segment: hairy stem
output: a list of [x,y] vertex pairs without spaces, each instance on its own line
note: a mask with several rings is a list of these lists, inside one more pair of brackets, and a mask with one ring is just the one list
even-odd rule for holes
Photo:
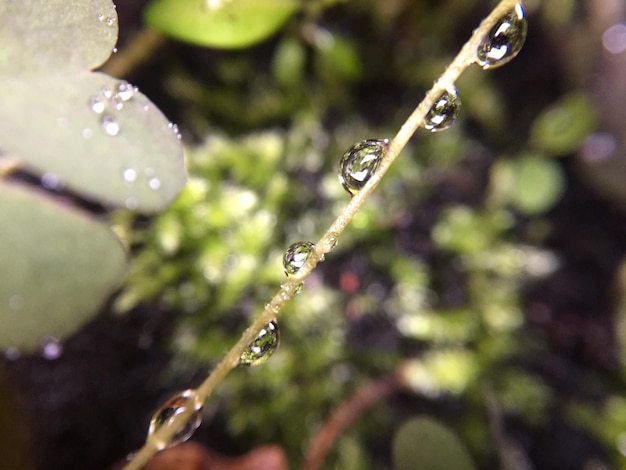
[[[323,255],[331,251],[338,238],[364,203],[380,182],[384,175],[413,135],[422,124],[428,112],[441,94],[451,88],[465,69],[474,63],[476,52],[482,40],[501,17],[513,9],[520,0],[501,0],[475,31],[440,77],[436,81],[423,100],[405,122],[391,142],[377,169],[362,189],[355,195],[317,243],[304,265],[282,285],[280,289],[241,337],[204,381],[196,390],[198,400],[203,403],[211,394],[215,388],[238,363],[241,355],[266,324],[275,318],[285,303],[294,296],[298,287],[317,265]],[[124,470],[139,470],[159,448],[159,443],[168,443],[179,428],[191,417],[192,410],[184,410],[168,423],[149,436],[145,444],[132,458]]]

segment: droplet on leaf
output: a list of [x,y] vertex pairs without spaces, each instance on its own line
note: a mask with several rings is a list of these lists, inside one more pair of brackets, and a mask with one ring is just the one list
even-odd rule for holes
[[119,123],[112,117],[108,115],[103,115],[101,122],[101,126],[103,130],[106,134],[111,136],[115,136],[119,133],[120,129]]
[[148,437],[156,433],[162,426],[167,425],[174,420],[175,417],[184,411],[188,410],[192,412],[189,418],[174,434],[169,441],[165,442],[161,441],[155,443],[159,450],[184,442],[190,438],[201,423],[202,419],[202,403],[197,402],[195,390],[186,390],[175,395],[163,403],[153,416],[149,426]]
[[309,242],[296,242],[289,246],[283,257],[283,265],[284,271],[287,276],[293,275],[298,272],[301,267],[305,264],[309,256],[313,250],[314,244]]
[[130,84],[126,81],[120,81],[116,86],[116,90],[115,97],[124,102],[128,101],[133,98],[133,97],[137,91],[137,88]]
[[389,142],[388,138],[383,140],[366,140],[356,144],[346,151],[342,157],[340,164],[339,179],[344,188],[352,195],[356,194],[367,182],[378,167],[383,156],[388,147]]
[[137,177],[137,173],[135,169],[131,168],[127,168],[123,170],[123,178],[126,182],[131,183],[136,181]]
[[62,345],[58,339],[51,336],[45,336],[41,341],[41,351],[42,355],[45,359],[52,360],[58,359],[62,355],[63,349]]
[[449,128],[455,121],[460,111],[461,102],[458,96],[456,88],[452,87],[441,94],[425,117],[424,126],[427,130],[434,132],[441,131]]
[[527,32],[527,22],[524,16],[524,11],[520,2],[515,7],[515,8],[502,17],[483,40],[478,48],[476,56],[476,63],[484,69],[488,69],[498,67],[507,63],[515,57],[520,51],[525,41]]
[[98,114],[102,114],[104,112],[106,104],[105,101],[102,96],[98,95],[96,96],[92,96],[89,100],[89,106],[92,111]]
[[253,366],[258,365],[266,361],[278,348],[280,341],[280,336],[277,322],[275,320],[268,323],[259,333],[256,338],[241,355],[240,360],[240,364],[248,366]]

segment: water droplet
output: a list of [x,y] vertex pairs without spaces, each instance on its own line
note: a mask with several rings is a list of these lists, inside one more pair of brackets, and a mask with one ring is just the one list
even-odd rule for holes
[[335,232],[330,232],[326,238],[322,241],[323,245],[322,246],[322,251],[326,252],[327,253],[333,250],[336,246],[338,242],[339,235]]
[[143,106],[143,110],[147,112],[149,109],[150,108],[149,105],[148,106],[147,104]]
[[255,339],[242,354],[240,358],[240,364],[248,366],[254,366],[265,362],[278,348],[280,341],[280,336],[277,322],[275,320],[268,323],[259,333]]
[[100,92],[101,96],[108,100],[109,99],[113,96],[112,90],[107,87],[103,87]]
[[160,188],[161,184],[160,180],[158,178],[154,177],[150,179],[148,183],[150,188],[154,190],[158,190]]
[[132,197],[128,197],[125,201],[125,205],[127,209],[132,210],[137,209],[138,205],[138,200],[134,197],[130,196]]
[[283,265],[284,271],[287,276],[293,275],[298,272],[301,267],[305,264],[309,256],[313,250],[314,244],[309,242],[296,242],[289,246],[283,257]]
[[105,101],[102,96],[92,96],[89,100],[89,106],[92,111],[98,114],[102,114],[104,112],[106,104]]
[[168,126],[179,140],[181,139],[181,135],[178,128],[177,124],[170,122],[169,121]]
[[99,14],[98,16],[98,20],[108,26],[112,26],[115,22],[115,17],[108,17],[102,14]]
[[112,49],[112,53],[115,54],[118,52],[118,48],[117,47],[113,47]]
[[424,126],[427,130],[434,132],[444,130],[450,127],[456,119],[460,110],[461,102],[458,97],[457,90],[453,87],[441,94],[425,117]]
[[502,17],[483,40],[478,48],[476,56],[476,63],[484,69],[488,69],[498,67],[507,63],[515,57],[520,51],[525,41],[527,32],[527,24],[521,3],[518,3],[515,8]]
[[4,352],[4,356],[6,360],[10,361],[14,361],[20,358],[20,353],[18,349],[14,348],[7,348]]
[[157,432],[162,426],[167,425],[172,422],[175,417],[186,410],[192,411],[190,418],[180,427],[168,442],[155,442],[156,445],[159,450],[182,443],[190,438],[201,423],[202,419],[202,403],[197,403],[195,390],[186,390],[175,395],[163,403],[153,416],[149,425],[148,436],[150,436]]
[[82,137],[85,139],[89,139],[93,136],[93,132],[92,129],[88,128],[84,128],[82,131]]
[[122,110],[124,106],[124,102],[116,95],[115,95],[109,100],[110,104],[115,110],[120,111]]
[[137,177],[137,173],[135,169],[131,168],[128,168],[123,170],[123,177],[125,181],[131,183],[135,181]]
[[120,100],[125,102],[131,100],[137,91],[137,88],[132,85],[126,81],[119,81],[116,87],[116,91],[115,96]]
[[40,341],[42,355],[45,359],[52,360],[58,359],[62,355],[63,349],[62,345],[58,339],[50,336],[46,336]]
[[57,190],[55,191],[61,190],[64,186],[62,179],[57,175],[53,173],[45,173],[41,178],[41,185],[45,188],[51,190]]
[[103,131],[107,134],[111,136],[115,136],[119,133],[120,129],[119,123],[112,117],[108,115],[103,115],[101,120],[101,124]]
[[389,142],[388,138],[383,140],[367,140],[357,143],[344,153],[341,159],[340,166],[339,179],[344,188],[352,195],[356,194],[367,182],[378,167],[383,156],[388,147]]

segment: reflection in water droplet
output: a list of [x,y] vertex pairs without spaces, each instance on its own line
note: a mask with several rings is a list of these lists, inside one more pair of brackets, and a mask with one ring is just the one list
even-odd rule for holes
[[293,275],[298,272],[301,267],[305,264],[309,256],[313,250],[314,244],[309,242],[296,242],[289,246],[283,257],[283,265],[284,271],[287,276]]
[[51,190],[57,190],[55,191],[61,190],[64,186],[62,179],[58,175],[51,173],[45,173],[41,178],[41,185],[45,188]]
[[47,336],[41,339],[41,349],[42,355],[45,359],[52,360],[58,359],[62,355],[63,349],[60,341],[56,338],[49,336]]
[[428,113],[425,118],[424,127],[432,132],[441,131],[449,128],[456,119],[460,111],[461,102],[458,96],[456,88],[452,87],[451,89],[442,93],[437,100]]
[[89,100],[89,106],[92,111],[98,114],[102,114],[104,112],[106,104],[104,99],[100,96],[92,96]]
[[101,121],[101,125],[103,130],[106,134],[111,136],[115,136],[119,133],[120,129],[119,123],[112,117],[108,115],[103,115]]
[[187,390],[175,395],[163,403],[153,416],[150,423],[148,433],[148,437],[154,435],[162,426],[167,425],[172,422],[175,417],[186,410],[191,411],[191,416],[176,432],[168,442],[154,442],[159,450],[184,442],[190,438],[201,423],[202,419],[202,403],[197,403],[195,390]]
[[478,48],[476,56],[476,62],[484,69],[494,68],[505,64],[514,58],[520,51],[525,41],[527,32],[527,24],[521,3],[517,3],[516,7],[500,19],[481,43]]
[[352,195],[356,194],[367,182],[378,167],[383,156],[388,147],[389,142],[388,138],[383,140],[366,140],[356,144],[346,151],[342,157],[340,163],[339,179],[344,188]]
[[127,209],[132,210],[137,209],[138,205],[138,200],[134,197],[130,196],[132,197],[128,197],[125,201],[125,205]]
[[136,181],[137,177],[137,173],[135,169],[132,168],[128,168],[123,170],[123,177],[126,182],[132,183],[132,182]]
[[158,178],[154,177],[150,179],[148,183],[150,188],[154,190],[158,190],[160,188],[161,184],[160,180]]
[[248,366],[254,366],[265,362],[278,348],[280,341],[280,336],[277,322],[275,320],[268,323],[259,333],[256,338],[241,355],[240,360],[240,364]]

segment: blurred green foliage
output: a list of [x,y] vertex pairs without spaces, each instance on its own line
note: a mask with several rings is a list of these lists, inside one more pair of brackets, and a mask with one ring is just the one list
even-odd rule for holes
[[[213,399],[223,412],[230,435],[242,442],[278,441],[287,451],[294,466],[300,462],[303,445],[332,409],[370,379],[402,365],[408,388],[434,407],[451,400],[461,412],[455,430],[481,468],[490,465],[501,451],[499,441],[485,415],[486,386],[493,390],[501,416],[529,429],[540,429],[550,414],[563,412],[555,406],[555,393],[534,368],[547,346],[527,325],[523,295],[528,286],[558,269],[559,257],[543,246],[549,211],[559,202],[566,185],[561,161],[551,157],[572,153],[597,124],[592,104],[578,91],[541,105],[545,109],[526,123],[530,137],[514,127],[519,111],[507,108],[507,83],[473,68],[457,84],[465,107],[458,123],[448,131],[436,135],[419,133],[341,238],[338,247],[308,280],[303,292],[288,304],[280,319],[282,346],[264,366],[234,372],[218,389]],[[283,250],[294,241],[315,241],[348,201],[335,175],[339,157],[352,143],[368,138],[391,137],[453,53],[464,13],[472,12],[477,2],[367,2],[330,6],[314,1],[301,17],[293,17],[275,39],[253,49],[215,55],[208,84],[178,65],[163,78],[185,111],[187,131],[201,141],[186,148],[190,181],[175,204],[142,230],[127,213],[116,214],[114,223],[136,249],[130,274],[114,307],[124,312],[143,302],[180,313],[172,340],[176,374],[219,359],[284,278],[280,264]],[[392,433],[398,422],[380,409],[339,440],[328,468],[385,468],[366,448],[370,439]],[[617,426],[601,437],[614,458]],[[577,426],[592,414],[575,406]],[[549,11],[534,11],[556,21],[554,2],[548,2]],[[374,332],[358,329],[372,323]],[[589,417],[588,429],[598,423]],[[537,102],[522,111],[536,110]]]

